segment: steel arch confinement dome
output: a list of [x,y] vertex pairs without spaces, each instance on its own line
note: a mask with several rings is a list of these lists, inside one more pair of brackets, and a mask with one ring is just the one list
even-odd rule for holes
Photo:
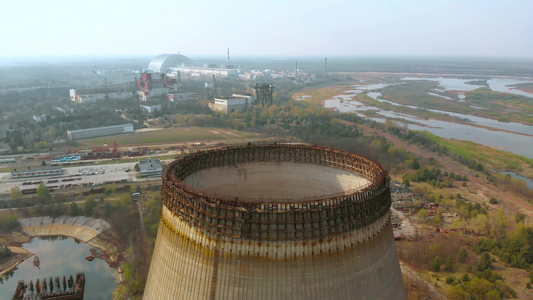
[[389,215],[391,201],[388,172],[374,161],[358,155],[334,149],[298,144],[270,144],[227,147],[199,152],[172,162],[163,176],[162,196],[163,202],[161,219],[143,299],[403,299],[407,299],[394,241]]
[[187,57],[183,55],[179,54],[162,54],[152,59],[149,64],[147,69],[151,72],[156,73],[165,73],[169,67],[188,66],[192,64],[191,60]]

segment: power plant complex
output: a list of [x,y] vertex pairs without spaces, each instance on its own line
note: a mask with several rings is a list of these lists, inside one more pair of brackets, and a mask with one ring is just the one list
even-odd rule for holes
[[160,224],[151,265],[144,294],[145,299],[407,299],[389,218],[391,202],[388,172],[377,163],[359,155],[333,149],[300,144],[278,144],[256,145],[247,144],[198,152],[172,162],[164,173],[162,192],[163,204]]
[[156,57],[151,60],[146,70],[139,73],[140,77],[136,83],[132,82],[128,82],[120,84],[112,84],[108,82],[108,79],[94,70],[92,71],[104,82],[103,86],[90,88],[75,88],[69,89],[69,94],[71,101],[79,103],[94,103],[98,101],[113,99],[126,99],[134,97],[138,97],[141,101],[148,101],[155,98],[167,98],[171,101],[177,101],[196,100],[199,96],[194,93],[183,93],[181,90],[181,75],[187,75],[193,77],[217,76],[224,78],[237,78],[239,74],[239,70],[229,63],[229,48],[228,50],[228,64],[219,66],[211,64],[200,67],[196,67],[192,66],[192,62],[187,56],[179,54],[163,54]]

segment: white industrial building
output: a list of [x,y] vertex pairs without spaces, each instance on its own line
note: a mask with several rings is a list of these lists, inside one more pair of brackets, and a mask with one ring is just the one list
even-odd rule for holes
[[233,78],[238,77],[238,69],[216,68],[194,67],[182,66],[184,67],[179,67],[169,68],[169,76],[176,76],[177,72],[179,72],[182,74],[189,74],[192,76],[198,76],[196,77],[205,76],[210,76],[214,75],[218,77]]
[[252,105],[254,101],[253,96],[249,95],[244,95],[234,94],[230,97],[226,98],[215,98],[214,101],[209,103],[210,109],[214,111],[218,111],[222,112],[226,114],[230,114],[236,111],[243,111],[247,109]]
[[45,167],[31,167],[15,169],[11,172],[12,179],[25,178],[43,176],[57,176],[63,174],[63,168],[60,166],[47,166]]
[[174,102],[184,101],[197,100],[199,99],[199,97],[198,93],[175,93],[171,94],[167,94],[169,101]]
[[158,111],[161,111],[162,108],[161,105],[157,104],[155,105],[140,105],[140,109],[144,112],[146,113],[150,113]]
[[108,99],[126,99],[130,98],[135,97],[136,91],[135,85],[130,83],[131,84],[127,84],[116,86],[112,86],[92,88],[86,88],[70,89],[69,92],[71,101],[78,103],[92,103]]
[[124,125],[119,125],[100,127],[84,129],[67,131],[67,135],[69,140],[75,140],[86,139],[104,136],[121,134],[126,133],[130,133],[134,132],[134,128],[132,124],[122,124]]

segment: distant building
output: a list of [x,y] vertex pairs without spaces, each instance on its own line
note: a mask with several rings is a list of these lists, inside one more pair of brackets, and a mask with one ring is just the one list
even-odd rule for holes
[[58,107],[54,106],[54,110],[55,109],[60,112],[65,113],[63,114],[72,113],[70,114],[74,113],[74,109],[72,108]]
[[92,103],[103,100],[110,99],[126,99],[131,98],[136,96],[137,87],[132,83],[127,83],[127,84],[107,86],[108,87],[88,88],[84,88],[70,89],[69,93],[71,101],[78,103]]
[[157,104],[158,105],[140,105],[140,109],[144,112],[146,113],[150,113],[158,111],[161,111],[161,105]]
[[148,177],[161,176],[162,174],[162,169],[163,171],[162,165],[159,159],[142,159],[144,160],[139,160],[139,165],[141,176],[142,177]]
[[64,172],[61,166],[51,166],[49,167],[36,167],[18,168],[11,171],[11,175],[13,179],[33,177],[44,176],[55,176],[60,175]]
[[43,114],[40,116],[33,115],[33,120],[37,122],[46,122],[47,120],[47,116],[44,114]]
[[192,77],[209,76],[216,75],[217,77],[234,78],[238,77],[239,70],[230,65],[219,66],[211,64],[201,67],[192,67],[192,61],[187,57],[180,54],[163,54],[156,57],[150,61],[148,67],[137,83],[138,93],[137,91],[138,98],[142,101],[148,101],[151,99],[156,99],[167,98],[171,101],[177,101],[198,100],[198,94],[194,93],[181,93],[181,76],[187,74]]
[[170,69],[175,67],[186,66],[190,66],[192,62],[188,57],[180,54],[162,54],[151,60],[145,73],[143,73],[140,79],[137,83],[138,93],[137,91],[138,97],[141,101],[148,101],[154,98],[162,98],[174,93],[179,92],[179,85],[175,76],[170,74]]
[[189,58],[183,55],[179,54],[163,54],[158,56],[151,60],[148,66],[147,71],[151,73],[167,73],[169,68],[180,66],[189,66],[193,63]]
[[138,83],[138,98],[142,101],[148,101],[154,98],[161,98],[168,94],[173,93],[178,91],[178,85],[176,79],[167,77],[164,73],[142,73],[141,79]]
[[119,125],[100,127],[84,129],[76,130],[71,130],[67,131],[67,135],[69,140],[75,140],[86,139],[104,136],[121,134],[126,133],[130,133],[134,132],[133,124],[122,124],[124,125]]
[[199,98],[198,94],[196,93],[175,93],[171,94],[167,94],[169,101],[174,102],[185,101],[198,100]]
[[214,101],[209,103],[210,109],[214,111],[218,111],[222,112],[226,114],[230,114],[237,110],[239,111],[243,111],[253,104],[254,98],[250,95],[246,95],[234,94],[230,97],[226,98],[215,98]]
[[4,157],[0,158],[0,164],[3,163],[15,163],[17,162],[17,158],[15,157]]
[[168,69],[169,71],[168,76],[175,76],[179,72],[182,74],[189,74],[194,77],[194,76],[198,77],[203,76],[210,76],[215,75],[219,77],[234,78],[238,77],[238,69],[220,68],[212,68],[198,67],[183,66],[179,67],[172,67]]

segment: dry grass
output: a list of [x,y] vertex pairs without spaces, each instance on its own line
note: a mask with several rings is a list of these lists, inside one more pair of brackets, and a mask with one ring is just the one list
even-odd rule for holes
[[91,147],[100,146],[104,144],[111,145],[115,142],[121,146],[151,144],[163,144],[175,142],[200,141],[211,140],[229,140],[242,139],[254,137],[254,134],[228,129],[196,127],[182,127],[178,128],[172,128],[154,131],[147,131],[97,138],[80,141],[81,146]]

